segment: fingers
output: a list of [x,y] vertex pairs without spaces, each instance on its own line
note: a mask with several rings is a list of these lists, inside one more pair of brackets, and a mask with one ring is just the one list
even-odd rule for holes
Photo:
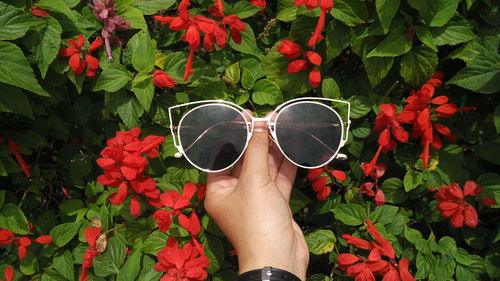
[[268,159],[269,165],[269,170],[271,178],[271,180],[275,181],[277,177],[278,172],[284,157],[279,148],[274,142],[269,149],[269,155]]
[[280,192],[287,202],[289,202],[290,198],[291,191],[294,183],[297,170],[297,166],[292,163],[284,156],[279,169],[275,181],[276,185]]
[[253,133],[244,156],[240,179],[245,182],[251,183],[253,184],[246,184],[243,186],[250,186],[255,185],[260,186],[267,185],[270,181],[268,158],[269,148],[269,139],[266,121],[259,121],[254,123]]

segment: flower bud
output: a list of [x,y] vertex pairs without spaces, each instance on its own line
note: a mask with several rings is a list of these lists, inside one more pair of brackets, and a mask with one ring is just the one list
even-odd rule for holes
[[102,224],[99,218],[95,217],[97,218],[92,218],[90,221],[90,222],[93,227],[102,228]]
[[96,242],[95,247],[99,253],[103,253],[106,250],[107,246],[107,237],[105,233],[103,233],[97,238]]

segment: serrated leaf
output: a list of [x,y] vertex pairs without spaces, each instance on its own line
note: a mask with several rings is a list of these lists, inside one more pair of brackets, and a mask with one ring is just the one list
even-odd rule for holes
[[[122,17],[128,22],[131,24],[132,28],[136,29],[147,30],[148,28],[143,14],[142,11],[128,4],[119,4],[118,3],[116,13],[117,11],[117,15]],[[117,1],[120,2],[122,1]]]
[[70,251],[66,250],[64,253],[55,257],[54,256],[53,263],[52,263],[54,267],[57,271],[58,272],[68,280],[73,281],[74,279],[74,264],[73,257]]
[[462,17],[457,15],[452,19],[445,25],[441,27],[432,28],[431,31],[432,35],[437,46],[446,45],[455,45],[460,43],[467,42],[473,39],[475,35],[472,29],[472,27],[466,19]]
[[237,1],[232,7],[231,14],[233,14],[237,15],[240,19],[244,19],[252,16],[256,14],[262,8],[245,1]]
[[113,237],[108,240],[107,248],[105,252],[101,254],[93,260],[95,274],[98,276],[105,277],[111,274],[118,274],[120,270],[121,264],[126,256],[126,246],[118,237]]
[[8,204],[4,204],[0,210],[0,228],[7,229],[15,233],[20,234],[27,234],[29,231],[28,221],[21,209],[17,205],[10,203],[6,203]]
[[262,105],[267,104],[272,105],[284,102],[283,101],[283,96],[280,89],[278,85],[270,80],[266,79],[262,79],[257,82],[253,88],[252,100],[257,104]]
[[378,85],[387,75],[393,65],[394,58],[390,57],[372,57],[363,59],[364,68],[370,82],[372,86]]
[[403,182],[398,178],[391,178],[387,179],[382,183],[380,187],[384,192],[385,198],[387,202],[394,203],[401,203],[405,201],[408,197],[408,194],[404,191],[403,186]]
[[0,40],[13,40],[21,37],[25,35],[28,30],[31,26],[41,24],[41,21],[35,17],[21,10],[6,4],[0,1]]
[[243,69],[241,77],[241,83],[244,89],[248,90],[252,89],[255,84],[255,81],[253,76],[249,69],[243,68]]
[[357,119],[362,117],[370,112],[371,110],[370,100],[365,96],[357,95],[353,95],[355,96],[351,96],[348,100],[351,104],[351,115],[350,115],[352,119]]
[[263,57],[262,53],[258,47],[257,46],[255,36],[253,30],[249,24],[245,23],[245,30],[241,32],[242,40],[240,44],[235,43],[232,39],[233,38],[230,39],[229,44],[231,48],[242,53],[247,54],[253,55],[259,58]]
[[293,0],[279,0],[277,6],[277,14],[276,18],[279,20],[286,22],[292,21],[297,19],[297,12],[299,9],[299,7],[295,5]]
[[105,69],[99,77],[92,91],[97,91],[104,90],[108,92],[116,92],[126,86],[128,82],[132,80],[132,74],[122,65],[118,63],[111,64],[106,70]]
[[156,13],[161,10],[166,10],[176,3],[176,1],[174,0],[135,0],[132,5],[140,10],[141,10],[144,15],[151,15]]
[[0,41],[0,82],[8,84],[25,89],[41,96],[50,96],[50,94],[41,88],[28,61],[19,47],[14,44],[8,42]]
[[225,77],[234,83],[238,83],[240,80],[240,67],[238,62],[236,63],[235,63],[226,68],[225,73]]
[[151,74],[147,72],[139,72],[134,78],[132,82],[131,92],[134,92],[135,96],[143,108],[147,111],[149,111],[154,96],[154,92],[155,88],[151,78]]
[[342,53],[343,50],[349,46],[350,36],[350,30],[347,26],[340,22],[335,20],[331,20],[327,25],[326,32],[326,62],[330,61]]
[[334,18],[341,21],[348,26],[355,26],[360,24],[365,23],[365,20],[368,16],[368,10],[364,1],[358,0],[337,0],[331,12]]
[[35,119],[33,114],[31,105],[28,99],[24,93],[18,88],[8,85],[0,83],[0,111],[3,112],[18,114],[23,115],[31,119]]
[[120,117],[128,128],[133,128],[139,126],[139,117],[143,116],[144,110],[141,105],[136,98],[131,96],[126,93],[123,93],[121,102],[118,106],[116,110]]
[[334,213],[336,219],[340,220],[343,223],[350,226],[357,226],[362,224],[368,217],[365,209],[361,205],[355,204],[349,203],[351,204],[342,204],[330,211]]
[[156,255],[158,251],[159,251],[165,247],[168,236],[164,233],[159,231],[153,231],[144,242],[141,249],[144,253]]
[[446,24],[454,15],[460,0],[408,0],[408,4],[419,11],[419,16],[427,25],[432,26],[442,26]]
[[384,32],[386,35],[388,31],[392,21],[398,9],[400,4],[400,0],[378,0],[375,2],[377,14]]
[[406,30],[403,26],[399,26],[395,28],[366,56],[366,58],[373,57],[395,57],[407,53],[411,49],[412,45],[412,41],[406,40]]
[[146,72],[150,72],[153,70],[155,63],[155,59],[154,48],[150,37],[149,32],[142,30],[135,34],[130,40],[128,44],[132,44],[132,64],[137,71]]
[[334,233],[330,230],[317,229],[313,232],[306,235],[305,238],[309,251],[315,255],[319,255],[331,252],[333,250],[336,240]]
[[51,230],[50,234],[53,238],[53,242],[57,247],[61,247],[65,246],[68,242],[72,240],[73,238],[77,233],[80,227],[81,223],[79,222],[72,222],[70,223],[66,223],[58,225]]
[[435,40],[432,33],[426,27],[422,26],[415,26],[414,30],[419,40],[434,51],[437,52],[437,48]]
[[335,99],[341,97],[340,89],[339,88],[335,79],[331,78],[332,77],[328,77],[322,80],[322,93],[323,97],[328,98]]
[[127,259],[125,263],[121,269],[119,271],[116,280],[119,281],[134,281],[139,273],[140,269],[140,263],[142,255],[140,251],[139,250],[135,250]]

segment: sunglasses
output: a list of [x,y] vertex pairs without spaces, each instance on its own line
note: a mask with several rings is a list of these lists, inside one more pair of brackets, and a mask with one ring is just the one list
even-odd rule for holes
[[[240,159],[247,147],[254,130],[255,122],[266,122],[272,139],[286,158],[294,164],[300,167],[310,169],[322,167],[338,156],[346,157],[342,154],[338,154],[339,149],[347,142],[350,122],[350,102],[325,98],[298,98],[286,102],[280,105],[270,114],[263,118],[256,118],[237,104],[220,100],[197,101],[169,107],[170,128],[172,133],[174,144],[178,151],[174,156],[178,158],[183,156],[194,166],[200,170],[207,172],[219,172],[231,167]],[[336,103],[347,107],[347,121],[343,121],[339,114],[331,106]],[[174,121],[173,116],[180,118],[178,122]]]

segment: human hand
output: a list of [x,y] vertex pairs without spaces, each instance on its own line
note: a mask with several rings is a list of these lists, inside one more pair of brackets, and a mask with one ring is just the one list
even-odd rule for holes
[[293,219],[289,204],[290,195],[296,172],[297,167],[285,158],[275,143],[269,146],[269,136],[265,122],[256,122],[253,134],[242,161],[238,162],[234,168],[208,175],[205,208],[235,248],[238,256],[240,274],[252,270],[270,266],[286,270],[305,280],[306,272],[309,260],[309,252],[301,229]]

